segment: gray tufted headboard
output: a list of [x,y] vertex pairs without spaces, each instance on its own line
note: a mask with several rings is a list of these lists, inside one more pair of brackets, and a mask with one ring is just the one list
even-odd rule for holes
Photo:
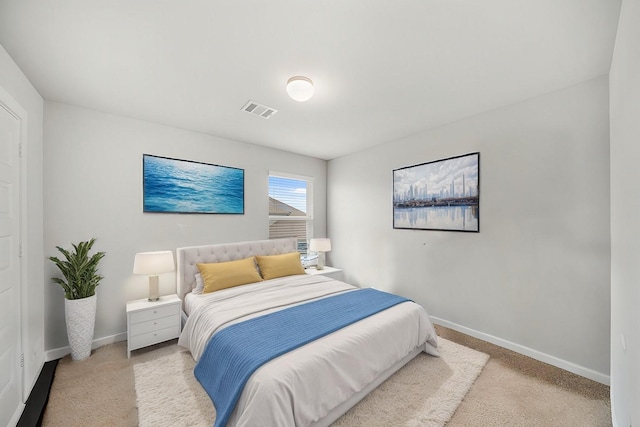
[[176,252],[177,264],[177,289],[178,295],[182,300],[185,295],[195,288],[195,274],[199,272],[196,263],[213,263],[231,261],[242,259],[258,255],[276,255],[293,252],[297,252],[297,238],[252,241],[233,243],[217,244],[177,248]]

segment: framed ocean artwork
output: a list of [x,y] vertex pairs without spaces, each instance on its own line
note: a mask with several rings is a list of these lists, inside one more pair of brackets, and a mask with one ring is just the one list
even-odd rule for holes
[[194,161],[177,159],[147,154],[143,154],[143,211],[151,213],[186,213],[209,214],[244,214],[244,170],[237,168]]
[[479,165],[480,153],[476,152],[401,168],[393,170],[393,228],[400,229],[438,230],[446,231],[479,232],[479,216],[480,196]]

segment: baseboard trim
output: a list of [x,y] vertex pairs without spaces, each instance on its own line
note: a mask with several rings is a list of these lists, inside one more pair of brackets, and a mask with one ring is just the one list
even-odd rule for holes
[[475,330],[434,316],[430,316],[433,323],[452,329],[465,334],[491,343],[527,356],[537,360],[557,367],[608,386],[610,385],[610,376],[545,353],[530,348],[498,337]]
[[19,403],[19,404],[14,413],[8,424],[8,426],[16,426],[19,421],[19,420],[22,415],[26,405],[23,403]]
[[[619,425],[617,421],[616,412],[616,397],[615,399],[616,393],[616,386],[615,388],[613,384],[610,387],[610,399],[611,407],[612,423],[612,427],[618,427]],[[629,424],[631,427],[631,422]]]
[[[95,349],[105,345],[111,344],[116,342],[125,341],[127,338],[127,332],[122,333],[93,340],[92,345],[92,349]],[[46,351],[45,354],[45,361],[50,361],[59,359],[71,353],[71,350],[69,346],[58,348]]]

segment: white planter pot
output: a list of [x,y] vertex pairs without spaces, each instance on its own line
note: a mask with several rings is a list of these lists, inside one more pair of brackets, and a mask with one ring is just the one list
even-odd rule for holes
[[95,324],[97,295],[93,296],[81,299],[71,300],[65,299],[65,316],[68,339],[71,350],[72,360],[83,360],[90,356]]

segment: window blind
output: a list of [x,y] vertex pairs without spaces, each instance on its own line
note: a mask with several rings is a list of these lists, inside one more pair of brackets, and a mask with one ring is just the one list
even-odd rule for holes
[[269,239],[293,237],[298,239],[298,251],[306,255],[308,239],[312,237],[313,223],[313,178],[270,172],[269,177]]

